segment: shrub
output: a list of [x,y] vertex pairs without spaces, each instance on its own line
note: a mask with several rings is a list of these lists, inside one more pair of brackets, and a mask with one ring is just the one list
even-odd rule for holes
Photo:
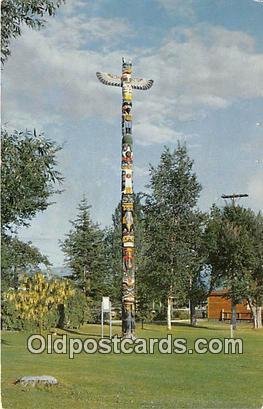
[[64,314],[63,321],[63,326],[69,328],[79,328],[81,325],[89,320],[90,312],[89,300],[82,291],[76,289],[75,295],[70,297],[65,305],[59,308],[60,310],[60,320]]

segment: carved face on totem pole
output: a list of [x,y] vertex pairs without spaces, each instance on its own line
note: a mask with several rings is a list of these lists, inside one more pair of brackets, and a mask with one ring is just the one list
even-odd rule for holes
[[125,194],[131,194],[133,193],[132,180],[132,170],[130,169],[126,169],[122,171],[122,193]]
[[128,232],[132,232],[131,231],[133,227],[133,214],[131,210],[126,210],[124,214],[123,221],[123,226],[124,224]]
[[128,301],[133,301],[134,295],[133,293],[135,281],[134,278],[129,276],[123,281],[122,294],[124,299]]
[[133,153],[130,145],[126,143],[124,143],[122,149],[122,166],[127,166],[132,164],[133,162]]
[[122,113],[125,114],[130,114],[132,106],[132,102],[124,102],[122,106]]
[[134,263],[134,249],[132,248],[123,248],[123,267],[125,271],[128,271],[133,269]]
[[130,82],[124,81],[126,82],[123,82],[122,86],[122,90],[123,100],[127,101],[125,102],[130,102],[132,99],[132,86]]

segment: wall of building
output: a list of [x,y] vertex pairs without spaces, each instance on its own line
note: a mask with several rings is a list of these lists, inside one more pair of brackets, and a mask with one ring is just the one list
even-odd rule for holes
[[[231,316],[231,300],[225,298],[228,292],[224,291],[213,291],[208,298],[208,310],[207,314],[209,319],[216,319],[220,320],[222,317],[222,311],[224,311],[224,315],[225,319],[230,318]],[[246,317],[248,320],[251,316],[251,312],[246,301],[242,302],[244,303],[237,304],[236,309],[238,319],[245,319]]]

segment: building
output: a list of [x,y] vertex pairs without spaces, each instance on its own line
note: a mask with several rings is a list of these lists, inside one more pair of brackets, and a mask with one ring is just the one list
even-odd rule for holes
[[[211,292],[209,298],[208,296],[207,315],[208,319],[223,320],[230,320],[232,315],[231,310],[231,300],[227,299],[227,295],[228,289],[224,289]],[[252,314],[249,306],[246,300],[241,303],[236,305],[237,320],[252,320]]]

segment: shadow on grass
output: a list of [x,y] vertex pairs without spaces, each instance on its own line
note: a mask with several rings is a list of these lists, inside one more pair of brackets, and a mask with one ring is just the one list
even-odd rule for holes
[[101,335],[99,334],[94,334],[90,333],[82,332],[78,330],[63,329],[63,331],[70,334],[79,335],[87,336],[92,337],[101,338]]
[[196,329],[202,329],[217,330],[226,329],[224,328],[220,328],[211,326],[203,325],[192,325],[189,323],[184,323],[177,322],[172,325],[175,327],[186,327]]
[[[191,325],[190,323],[184,322],[177,322],[172,324],[172,328],[181,327],[196,329],[203,329],[219,331],[222,330],[227,330],[228,328],[228,326],[219,322],[218,321],[217,326],[210,325],[212,326],[206,325]],[[153,325],[162,326],[166,326],[166,322],[153,322],[151,323],[147,323],[143,324],[146,325],[150,326]],[[146,328],[144,326],[143,330],[141,327],[141,330],[145,331],[158,331],[158,329]],[[222,326],[222,327],[219,326],[223,325]]]
[[6,345],[10,345],[10,342],[7,341],[3,339],[1,339],[1,344]]

